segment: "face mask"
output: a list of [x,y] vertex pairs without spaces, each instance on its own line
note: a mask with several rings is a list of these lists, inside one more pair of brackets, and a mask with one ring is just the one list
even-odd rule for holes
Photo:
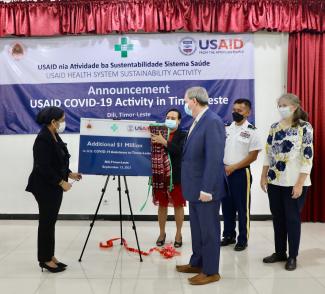
[[175,129],[177,127],[177,123],[176,120],[166,119],[165,122],[166,127],[170,129]]
[[66,122],[64,122],[66,121],[62,122],[59,124],[59,128],[57,130],[58,133],[63,133],[66,127]]
[[288,118],[293,115],[293,113],[289,106],[285,106],[287,107],[280,107],[278,108],[280,115],[283,119]]
[[192,116],[192,111],[189,107],[187,103],[185,103],[184,106],[185,113],[190,116]]
[[238,123],[242,121],[244,118],[245,117],[241,114],[237,112],[233,112],[232,115],[234,121]]

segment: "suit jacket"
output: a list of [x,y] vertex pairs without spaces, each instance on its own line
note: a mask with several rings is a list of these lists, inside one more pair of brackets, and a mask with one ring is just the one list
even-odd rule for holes
[[33,156],[34,160],[33,165],[33,169],[29,177],[26,191],[36,194],[45,193],[48,191],[55,191],[62,192],[62,188],[58,185],[61,180],[67,180],[69,172],[69,159],[70,155],[68,152],[66,145],[62,140],[58,134],[56,134],[57,142],[54,139],[48,128],[45,125],[40,131],[34,142],[33,149]]
[[180,184],[181,182],[181,166],[183,147],[187,134],[187,132],[180,129],[177,129],[174,134],[174,135],[172,139],[167,145],[167,150],[169,154],[171,159],[172,169],[172,173],[173,183],[176,184]]
[[181,176],[182,189],[184,197],[191,202],[199,202],[200,190],[212,194],[213,200],[220,200],[228,194],[228,185],[223,163],[225,142],[225,129],[224,124],[218,115],[209,109],[203,114],[203,115],[189,135],[183,149],[183,154]]

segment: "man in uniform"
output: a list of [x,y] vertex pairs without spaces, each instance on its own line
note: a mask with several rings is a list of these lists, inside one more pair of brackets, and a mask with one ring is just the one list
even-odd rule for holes
[[238,99],[234,102],[233,109],[233,122],[226,125],[226,140],[224,161],[226,173],[228,177],[230,196],[226,197],[222,200],[222,211],[224,219],[224,225],[223,238],[221,242],[221,246],[225,246],[236,243],[236,213],[238,213],[238,229],[239,233],[234,250],[239,251],[245,250],[249,239],[250,221],[250,214],[251,188],[252,178],[250,170],[250,164],[256,160],[259,152],[262,147],[257,135],[256,128],[247,121],[251,111],[251,102],[247,99]]

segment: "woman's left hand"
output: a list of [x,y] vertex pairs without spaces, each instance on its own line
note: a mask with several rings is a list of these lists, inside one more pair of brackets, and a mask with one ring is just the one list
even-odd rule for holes
[[74,173],[72,171],[69,175],[69,178],[73,180],[78,181],[82,179],[82,174],[78,173]]
[[299,184],[297,184],[293,187],[292,192],[292,198],[295,199],[299,198],[301,196],[303,188],[303,186]]

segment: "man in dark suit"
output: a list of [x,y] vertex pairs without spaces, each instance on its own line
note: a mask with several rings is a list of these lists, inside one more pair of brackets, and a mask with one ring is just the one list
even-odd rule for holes
[[225,131],[224,124],[218,115],[208,108],[208,101],[209,97],[207,91],[201,87],[194,87],[187,90],[185,94],[185,103],[184,107],[187,114],[193,116],[194,121],[189,131],[188,137],[183,149],[182,170],[182,175],[181,182],[184,196],[189,202],[190,221],[192,240],[192,255],[189,264],[176,266],[177,271],[188,273],[198,273],[195,276],[189,279],[190,284],[195,285],[202,285],[220,280],[219,269],[220,243],[220,223],[219,216],[220,200],[226,196],[227,192],[227,182],[223,164],[225,140]]

